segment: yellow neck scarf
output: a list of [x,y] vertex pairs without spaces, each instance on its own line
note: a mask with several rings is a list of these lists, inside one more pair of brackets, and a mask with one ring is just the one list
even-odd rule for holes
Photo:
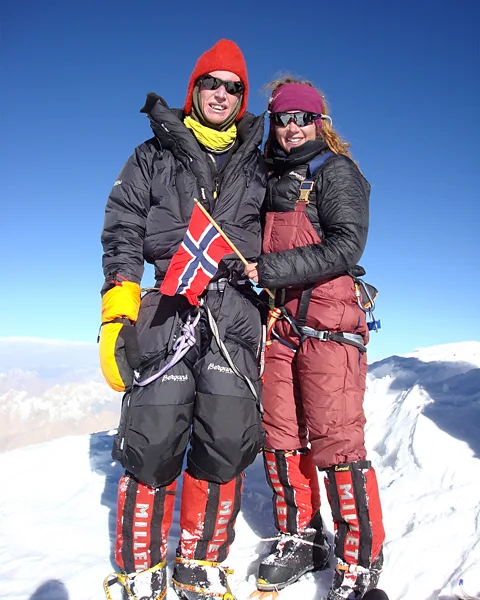
[[233,144],[237,136],[237,129],[235,124],[234,124],[224,132],[212,129],[203,125],[189,116],[184,118],[184,123],[187,128],[191,129],[199,143],[212,150],[221,152]]

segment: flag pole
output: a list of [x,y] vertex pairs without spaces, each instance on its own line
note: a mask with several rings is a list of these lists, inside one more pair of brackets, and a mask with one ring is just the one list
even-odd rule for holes
[[[238,249],[235,245],[223,231],[209,213],[199,201],[198,199],[194,198],[195,203],[223,238],[237,255],[245,266],[249,264],[243,255]],[[263,288],[272,299],[275,299],[275,295],[272,291],[267,288]]]

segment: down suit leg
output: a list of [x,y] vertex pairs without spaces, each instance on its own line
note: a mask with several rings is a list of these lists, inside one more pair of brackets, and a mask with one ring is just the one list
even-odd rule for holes
[[[128,480],[136,482],[138,502],[148,497],[150,509],[157,519],[148,521],[150,548],[160,543],[161,549],[149,553],[148,568],[153,560],[165,558],[167,537],[173,514],[169,503],[188,448],[187,468],[184,474],[180,521],[181,531],[177,559],[202,560],[218,563],[225,559],[234,537],[234,525],[240,506],[244,469],[253,461],[263,445],[263,433],[258,404],[247,383],[233,371],[223,355],[211,330],[205,309],[200,307],[201,317],[195,329],[195,344],[182,360],[170,368],[159,378],[145,386],[135,386],[124,398],[120,426],[114,445],[113,456],[126,468]],[[233,287],[226,285],[223,291],[208,291],[206,302],[218,327],[218,332],[236,367],[252,381],[259,396],[260,392],[257,357],[261,334],[260,316],[256,308]],[[191,308],[183,298],[172,298],[149,292],[143,299],[136,327],[142,356],[140,382],[152,376],[168,362],[173,354],[173,345]],[[117,530],[117,559],[123,568],[143,566],[135,562],[135,551],[127,566],[123,557],[127,551],[125,540],[134,540],[135,519],[126,519],[123,511],[123,521]],[[176,580],[182,580],[182,565],[179,560],[174,573]],[[158,534],[158,517],[161,513],[163,520],[162,536]],[[121,482],[119,490],[119,515],[121,511]]]
[[[270,449],[275,455],[284,450],[295,451],[310,446],[309,460],[326,474],[325,483],[336,530],[335,555],[341,565],[357,565],[368,570],[381,562],[384,537],[381,508],[375,471],[366,460],[364,437],[365,418],[363,408],[367,367],[365,355],[352,346],[308,338],[301,345],[287,323],[283,322],[277,327],[278,334],[291,345],[297,347],[296,351],[278,341],[274,342],[269,350],[264,379],[264,425],[266,432],[266,455],[267,466]],[[315,501],[305,508],[305,503],[296,500],[304,497],[301,484],[290,497],[294,499],[296,513],[308,515]],[[274,505],[282,502],[285,491],[273,486]],[[314,486],[311,497],[317,501]],[[267,471],[267,479],[271,476]]]

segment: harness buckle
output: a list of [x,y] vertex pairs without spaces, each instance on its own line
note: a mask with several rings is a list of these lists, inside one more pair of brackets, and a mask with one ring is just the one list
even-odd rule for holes
[[309,195],[313,189],[315,182],[312,180],[306,180],[301,183],[300,188],[300,194],[299,198],[296,203],[303,202],[306,204],[310,203],[309,199]]
[[212,291],[216,291],[220,293],[224,292],[226,287],[228,284],[228,279],[226,278],[221,278],[213,282],[210,282],[206,287],[207,290]]
[[316,330],[310,327],[306,326],[298,327],[302,340],[306,339],[306,338],[310,337],[320,340],[318,341],[326,342],[330,340],[331,332],[326,330]]

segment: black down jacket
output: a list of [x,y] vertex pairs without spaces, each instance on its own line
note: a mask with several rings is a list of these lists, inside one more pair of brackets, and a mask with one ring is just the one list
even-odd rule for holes
[[[107,280],[118,273],[130,281],[140,283],[143,274],[144,260],[155,265],[156,281],[163,279],[171,259],[184,237],[194,205],[193,199],[198,198],[246,258],[253,261],[261,252],[261,228],[259,214],[265,196],[266,170],[259,148],[263,135],[263,116],[257,117],[247,113],[237,125],[239,141],[226,166],[216,178],[207,162],[209,158],[199,145],[191,131],[184,126],[182,111],[169,109],[164,100],[155,94],[149,94],[142,111],[148,115],[155,136],[138,146],[123,168],[114,185],[107,202],[102,241],[104,250],[103,267]],[[233,254],[223,260],[230,271],[243,272],[243,267]],[[215,202],[214,191],[219,195]]]
[[[227,255],[220,264],[216,277],[231,275],[230,284],[219,290],[220,283],[205,293],[205,300],[218,329],[218,333],[236,368],[251,381],[256,393],[233,371],[212,334],[205,307],[200,308],[200,319],[195,330],[195,346],[162,376],[144,387],[136,386],[124,397],[121,420],[113,451],[113,457],[140,480],[154,487],[169,485],[181,472],[185,451],[189,445],[187,464],[190,474],[196,478],[221,483],[232,480],[254,460],[263,443],[257,399],[260,393],[258,359],[261,337],[260,314],[248,297],[248,286],[239,285],[235,275],[243,273],[243,265],[235,255]],[[196,198],[201,201],[246,258],[253,261],[261,252],[261,232],[260,211],[265,198],[266,170],[259,148],[263,134],[263,117],[245,116],[238,124],[238,139],[219,172],[210,157],[198,143],[192,132],[183,125],[181,111],[171,111],[160,97],[149,93],[143,112],[149,116],[155,136],[138,147],[121,172],[108,199],[102,241],[104,249],[103,263],[107,288],[116,274],[139,283],[143,273],[144,260],[154,264],[157,285],[164,277],[171,259],[185,236]],[[151,292],[144,295],[135,327],[141,353],[140,378],[145,380],[167,364],[191,306],[184,297],[171,297]]]
[[[369,202],[370,186],[353,161],[344,155],[334,154],[324,162],[315,175],[315,185],[310,195],[310,203],[307,207],[306,214],[323,243],[262,255],[258,262],[259,283],[264,287],[275,289],[291,286],[300,287],[343,274],[360,260],[366,244],[369,221]],[[303,178],[309,177],[308,164],[316,156],[329,151],[323,140],[317,139],[291,151],[287,157],[276,156],[272,161],[273,171],[268,183],[266,206],[266,212],[293,212],[300,193],[300,185]]]

